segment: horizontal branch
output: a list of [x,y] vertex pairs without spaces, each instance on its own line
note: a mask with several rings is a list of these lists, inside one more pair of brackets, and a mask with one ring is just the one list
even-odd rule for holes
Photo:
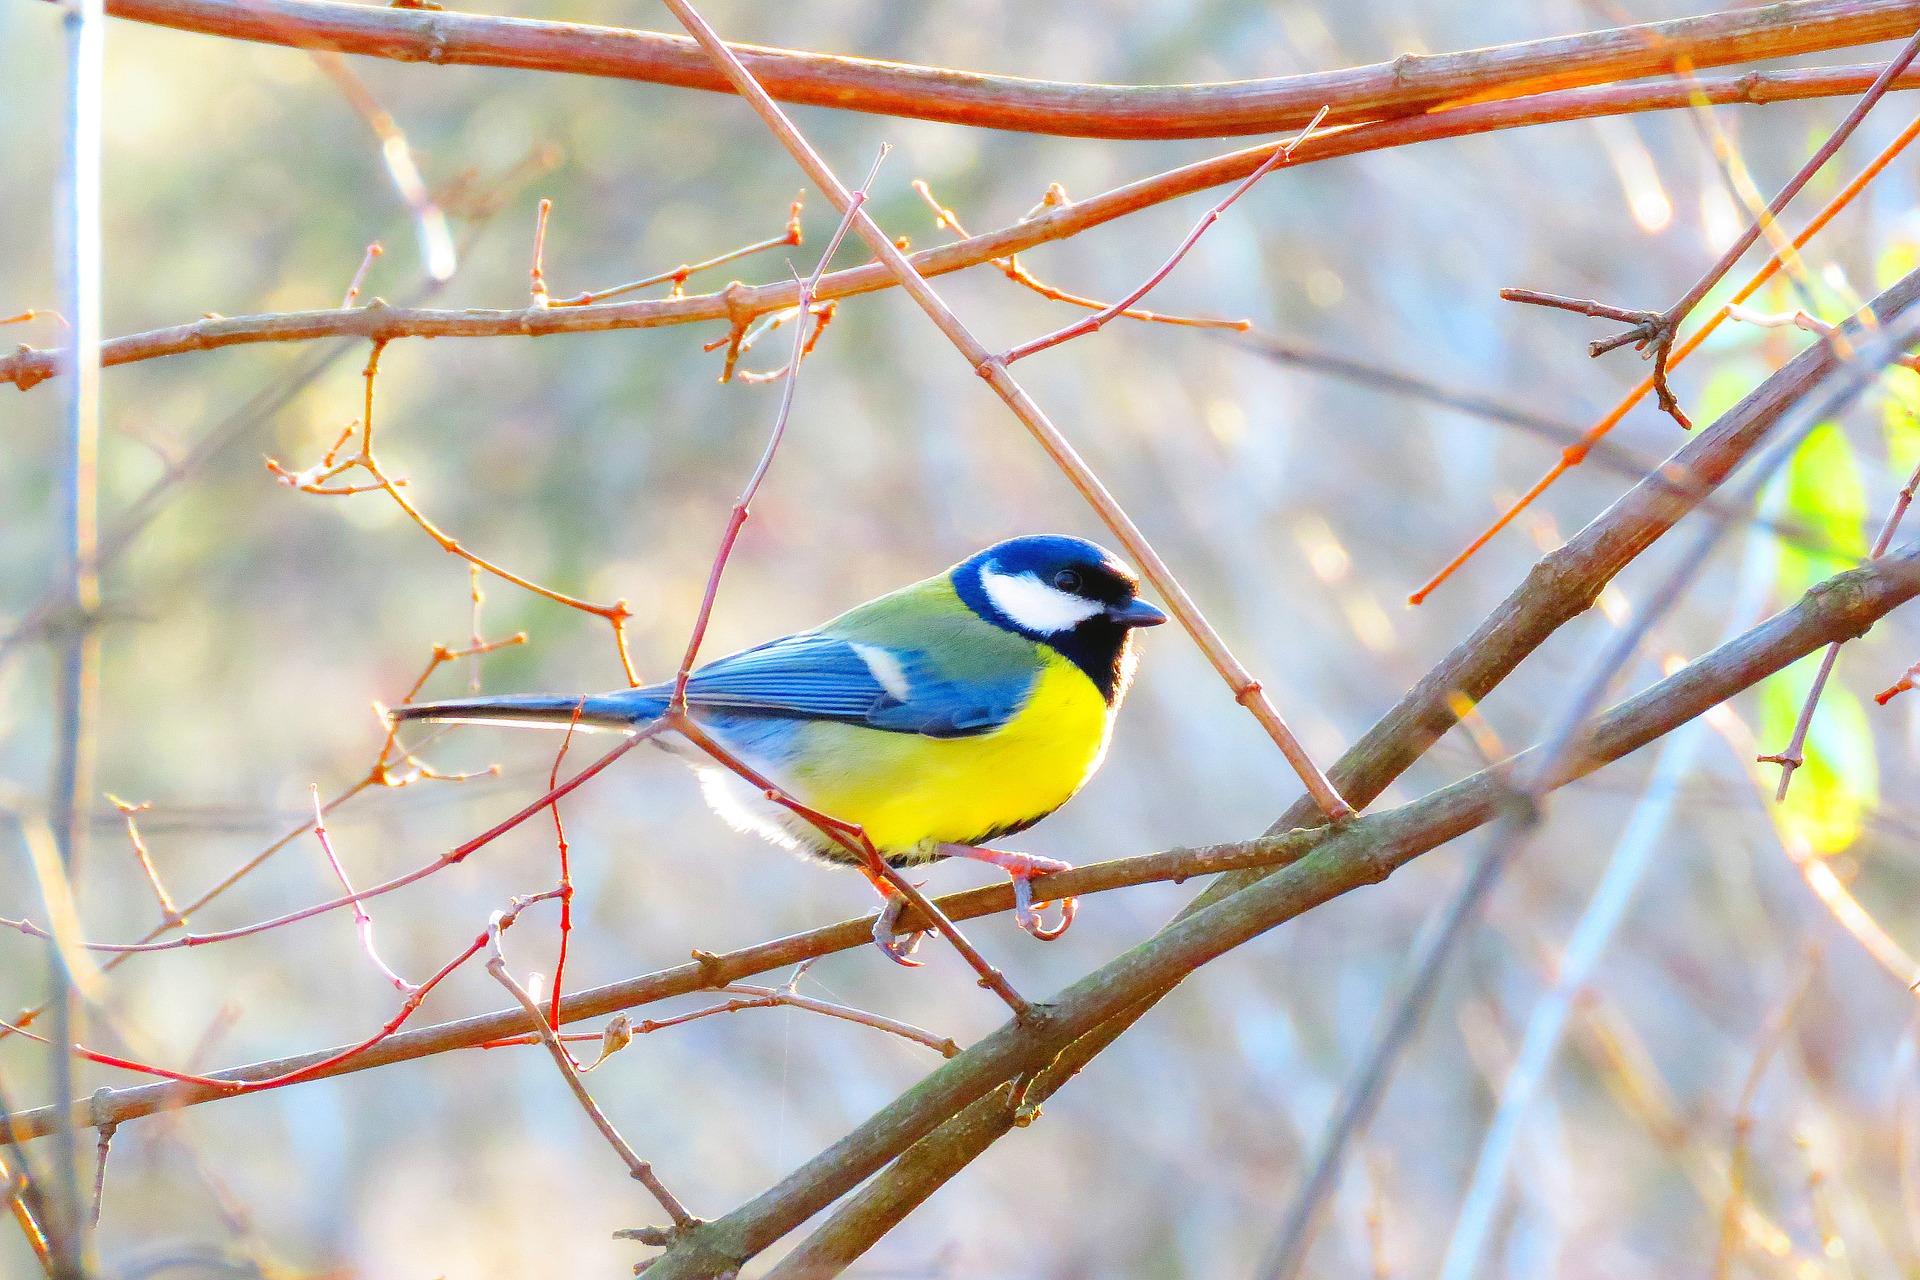
[[[1814,587],[1798,604],[1609,712],[1600,720],[1585,751],[1565,767],[1554,786],[1584,775],[1658,737],[1825,643],[1857,637],[1882,615],[1920,592],[1920,548],[1917,543]],[[1036,880],[1042,893],[1082,896],[1149,883],[1357,857],[1365,874],[1337,891],[1376,881],[1404,862],[1491,819],[1505,790],[1497,778],[1525,755],[1499,769],[1486,771],[1401,808],[1354,820],[1331,835],[1328,828],[1301,829],[1251,840],[1090,864]],[[754,975],[871,943],[873,914],[721,955],[698,953],[694,962],[570,995],[560,1005],[563,1024],[598,1017],[682,995],[717,989]],[[525,1011],[515,1008],[394,1035],[362,1053],[301,1078],[304,1082],[486,1044],[524,1031]],[[72,1107],[76,1124],[114,1123],[235,1095],[202,1084],[164,1082],[96,1094]],[[1012,885],[996,884],[939,898],[936,903],[952,920],[961,921],[1013,910]],[[249,1082],[285,1075],[338,1055],[335,1049],[209,1073],[214,1081]],[[45,1106],[13,1115],[10,1128],[21,1141],[51,1133],[59,1109]],[[929,927],[909,909],[898,923],[903,931]],[[1271,874],[1261,888],[1282,878]]]
[[[102,364],[110,366],[235,345],[345,337],[387,342],[403,338],[535,337],[718,321],[733,323],[796,306],[800,285],[792,280],[752,286],[736,283],[722,291],[674,298],[560,308],[449,310],[393,306],[377,299],[364,307],[212,318],[112,339],[101,345]],[[1689,85],[1658,83],[1555,91],[1519,99],[1475,104],[1421,116],[1316,133],[1297,147],[1288,167],[1418,143],[1533,125],[1690,106]],[[935,277],[986,263],[1073,236],[1151,206],[1243,179],[1273,154],[1271,143],[1192,163],[1043,213],[1008,227],[908,255],[921,276]],[[1698,90],[1713,103],[1755,105],[1861,93],[1883,67],[1869,64],[1700,78]],[[815,294],[822,301],[876,292],[896,285],[883,263],[872,263],[824,275]],[[0,361],[0,380],[29,390],[60,371],[62,352],[21,347]],[[1895,82],[1898,89],[1920,88],[1920,71],[1908,71]]]
[[[871,945],[875,914],[868,915],[724,954],[699,953],[694,962],[565,996],[559,1009],[562,1024],[596,1018],[676,997],[711,990],[811,959]],[[1094,863],[1033,881],[1041,895],[1083,896],[1155,882],[1174,882],[1225,871],[1274,866],[1290,860],[1312,844],[1312,833],[1299,833]],[[516,1008],[395,1034],[364,1051],[302,1078],[309,1081],[487,1044],[525,1031],[524,1012]],[[168,1082],[116,1090],[77,1106],[81,1124],[116,1122],[235,1095],[206,1085]],[[934,903],[953,921],[963,921],[1014,909],[1014,891],[1009,881],[942,897]],[[274,1078],[341,1056],[335,1048],[208,1073],[208,1079],[242,1083]],[[49,1133],[56,1108],[48,1107],[14,1116],[14,1133],[24,1139]],[[902,912],[897,928],[903,933],[932,927],[910,906]]]
[[[1211,84],[1134,86],[1046,81],[746,45],[731,46],[775,98],[791,103],[1026,132],[1115,139],[1219,137],[1296,130],[1329,104],[1333,123],[1418,113],[1451,100],[1508,96],[1664,74],[1681,58],[1702,69],[1903,38],[1920,26],[1920,4],[1910,0],[1790,0],[1786,3],[1460,52],[1404,55],[1391,61],[1329,72]],[[650,31],[319,0],[108,0],[107,13],[125,19],[223,37],[415,62],[519,68],[631,80],[721,92],[731,87],[689,39]]]

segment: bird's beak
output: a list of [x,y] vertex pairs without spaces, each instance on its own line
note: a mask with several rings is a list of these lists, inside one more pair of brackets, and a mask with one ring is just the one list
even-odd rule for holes
[[1124,605],[1110,607],[1105,614],[1109,619],[1127,627],[1140,627],[1157,626],[1168,621],[1167,614],[1143,600],[1135,599]]

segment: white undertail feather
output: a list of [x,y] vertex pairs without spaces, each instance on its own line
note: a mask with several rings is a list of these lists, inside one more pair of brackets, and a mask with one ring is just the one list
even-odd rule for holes
[[760,837],[781,848],[803,854],[814,853],[823,839],[821,835],[808,823],[729,770],[709,762],[695,765],[703,796],[710,808],[735,830]]
[[1046,635],[1069,630],[1105,610],[1099,602],[1065,592],[1042,582],[1030,572],[1007,576],[985,567],[980,574],[981,587],[995,608],[1024,630],[1035,634]]

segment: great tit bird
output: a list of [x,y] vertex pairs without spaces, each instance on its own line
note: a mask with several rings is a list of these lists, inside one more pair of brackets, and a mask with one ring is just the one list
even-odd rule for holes
[[[885,860],[897,868],[959,855],[1000,865],[1015,880],[1021,927],[1038,938],[1057,936],[1072,919],[1069,899],[1060,925],[1048,930],[1030,904],[1029,876],[1068,868],[1056,860],[982,847],[1033,825],[1072,798],[1100,765],[1137,662],[1132,631],[1166,622],[1166,614],[1138,597],[1136,577],[1121,561],[1095,543],[1067,536],[1028,536],[1000,542],[935,576],[874,599],[814,628],[715,660],[694,670],[686,685],[686,714],[721,747],[808,808],[860,827]],[[666,712],[673,688],[670,682],[591,696],[526,695],[470,698],[395,707],[393,719],[543,725],[636,733]],[[860,857],[683,741],[676,748],[696,763],[708,803],[735,827],[830,862],[862,866]],[[904,963],[915,939],[895,940],[892,925],[900,904],[892,897],[875,934],[887,954]]]

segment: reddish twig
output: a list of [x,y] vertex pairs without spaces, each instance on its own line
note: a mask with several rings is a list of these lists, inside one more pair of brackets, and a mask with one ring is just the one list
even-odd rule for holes
[[[350,904],[360,945],[372,965],[397,990],[404,994],[412,993],[418,987],[398,975],[380,956],[375,945],[373,919],[363,901],[355,900]],[[353,886],[333,846],[330,835],[325,825],[322,804],[317,783],[310,786],[314,814],[313,833],[344,892],[351,896],[354,892]]]
[[998,358],[1002,365],[1011,365],[1019,360],[1097,330],[1119,316],[1127,314],[1129,308],[1145,296],[1171,273],[1218,218],[1269,172],[1290,162],[1295,149],[1325,120],[1331,108],[1324,105],[1297,136],[1276,148],[1271,156],[1236,186],[1201,218],[1162,266],[1125,297],[1093,314],[1048,334],[1011,347]]
[[[632,1021],[623,1014],[616,1016],[602,1032],[556,1033],[562,1043],[600,1042],[603,1047],[600,1059],[581,1070],[584,1075],[636,1036],[654,1033],[708,1017],[753,1009],[792,1007],[879,1030],[934,1050],[949,1059],[961,1053],[957,1042],[914,1025],[845,1005],[798,994],[796,984],[812,960],[802,961],[792,979],[778,988],[735,982],[719,988],[717,993],[734,997],[724,1002],[666,1018]],[[532,1033],[489,1041],[475,1047],[493,1049],[539,1043],[542,1037]]]
[[[1903,38],[1913,30],[1912,13],[1900,0],[1861,3],[1791,0],[1785,3],[1472,50],[1402,55],[1387,62],[1302,75],[1211,84],[1143,86],[1046,81],[756,46],[739,46],[771,93],[781,101],[998,129],[1098,138],[1213,138],[1297,129],[1324,103],[1336,103],[1335,122],[1409,116],[1455,101],[1506,99],[1519,94],[1669,74],[1677,57],[1707,68]],[[655,32],[449,11],[424,13],[383,6],[346,7],[307,0],[109,0],[107,11],[115,17],[232,38],[441,65],[485,65],[644,81],[725,92],[731,83],[686,39]]]
[[1029,1007],[1008,981],[920,891],[888,864],[858,825],[847,823],[808,807],[734,756],[700,728],[687,712],[686,688],[709,625],[722,577],[758,490],[782,442],[791,413],[800,364],[810,347],[804,322],[812,308],[813,294],[831,257],[861,214],[861,207],[889,149],[883,146],[859,192],[846,194],[840,221],[808,280],[802,283],[795,311],[802,321],[795,334],[780,403],[765,449],[730,514],[711,566],[703,595],[661,725],[681,734],[713,759],[856,855],[877,884],[884,884],[925,915],[977,973],[982,984],[996,993],[1019,1016],[1025,1016]]
[[[234,1096],[287,1086],[331,1072],[395,1034],[417,1010],[431,991],[489,943],[489,938],[510,925],[526,907],[558,896],[558,890],[517,898],[509,911],[495,914],[488,928],[427,979],[409,991],[398,1012],[375,1033],[356,1043],[320,1059],[265,1078],[239,1081],[170,1069],[93,1049],[77,1043],[70,1045],[71,1056],[105,1066],[157,1077],[171,1082],[216,1090],[222,1096]],[[45,1045],[49,1039],[20,1025],[0,1020],[0,1027]]]
[[[397,744],[397,730],[389,722],[387,735],[373,765],[360,779],[321,806],[322,814],[330,813],[372,787],[399,788],[421,778],[459,781],[476,774],[450,775],[437,772],[410,754],[401,756],[411,767],[408,773],[395,775],[392,768]],[[259,851],[178,911],[180,921],[161,924],[138,939],[141,944],[153,943],[241,882],[280,851],[315,828],[311,820],[292,828]],[[436,645],[427,667],[402,700],[410,702],[443,662],[527,641],[524,632],[505,639],[458,651]],[[138,952],[130,950],[111,955],[102,966],[103,972],[112,970]],[[44,1006],[23,1011],[18,1020],[19,1027],[30,1026],[44,1011]],[[0,1040],[12,1031],[10,1027],[0,1023]],[[483,772],[497,772],[497,767]]]
[[803,242],[800,219],[803,203],[803,193],[792,202],[783,234],[693,264],[683,264],[673,270],[603,290],[584,292],[570,299],[551,301],[548,305],[555,307],[577,307],[596,304],[615,296],[669,282],[674,284],[668,298],[681,298],[684,284],[691,275],[779,247],[800,246]]
[[384,252],[382,243],[376,241],[369,244],[345,294],[341,307],[342,311],[352,308],[359,295],[363,284],[375,259]]
[[[360,446],[355,454],[340,461],[337,456],[351,432],[352,427],[318,465],[299,472],[291,471],[269,456],[265,465],[284,484],[303,492],[328,495],[350,494],[370,490],[384,491],[443,550],[484,571],[549,600],[606,620],[613,629],[618,656],[629,685],[639,685],[631,660],[624,626],[632,611],[623,598],[610,605],[600,605],[551,589],[478,555],[442,530],[400,491],[407,481],[388,477],[375,456],[373,444],[375,389],[378,366],[387,342],[375,340],[362,376],[365,384],[363,412],[359,425]],[[329,485],[332,480],[359,469],[373,478],[369,486]]]
[[[352,336],[370,341],[417,337],[543,336],[748,318],[792,306],[797,281],[757,286],[735,285],[710,294],[577,308],[454,311],[387,305],[377,299],[365,307],[220,318],[128,335],[102,344],[102,362],[106,367],[240,344]],[[1298,149],[1292,166],[1424,142],[1552,122],[1688,107],[1691,101],[1685,85],[1643,84],[1544,93],[1519,100],[1480,102],[1412,117],[1323,131]],[[1265,144],[1183,166],[967,240],[914,254],[913,267],[925,276],[946,274],[1059,240],[1156,204],[1240,179],[1272,154]],[[1878,64],[1726,76],[1699,82],[1700,92],[1711,102],[1761,104],[1859,93],[1881,69]],[[27,391],[60,373],[61,352],[28,348],[0,358],[0,380]],[[890,288],[898,281],[883,263],[871,263],[826,275],[816,297],[839,298]],[[1911,69],[1900,79],[1902,88],[1920,87],[1920,76]]]
[[552,205],[551,199],[543,198],[538,203],[537,220],[529,275],[531,306],[535,309],[544,309],[551,305],[543,271],[543,262],[545,242]]
[[[1622,333],[1590,344],[1590,355],[1596,357],[1630,344],[1650,354],[1653,366],[1650,378],[1661,409],[1673,416],[1683,429],[1691,429],[1691,423],[1668,384],[1667,375],[1679,325],[1763,234],[1772,230],[1774,221],[1802,188],[1837,152],[1920,51],[1920,32],[1915,33],[1881,72],[1838,127],[1792,177],[1712,267],[1674,304],[1662,312],[1631,311],[1585,303],[1569,307],[1591,316],[1614,319],[1633,326]],[[1674,64],[1690,80],[1692,67],[1681,58]],[[1520,301],[1547,302],[1547,294],[1513,298]],[[1503,298],[1528,291],[1503,291]],[[1567,299],[1547,303],[1564,306]]]
[[[1017,254],[991,260],[1010,280],[1048,299],[1095,311],[1107,310],[1111,304],[1071,293],[1038,279],[1020,263]],[[1251,328],[1251,321],[1168,315],[1137,308],[1127,308],[1119,313],[1126,318],[1175,326],[1225,329],[1243,333]],[[974,238],[958,221],[955,212],[937,202],[925,180],[915,179],[910,185],[935,214],[937,228],[951,230],[964,241]],[[1056,208],[1070,203],[1059,183],[1052,184],[1037,208]]]
[[[558,800],[549,805],[555,828],[559,869],[560,915],[558,948],[551,993],[549,1023],[552,1028],[558,1029],[564,975],[572,927],[572,907],[574,888],[570,873],[569,847]],[[578,725],[585,704],[583,699],[575,708],[550,771],[549,791],[557,787],[558,774]]]
[[27,310],[9,317],[0,318],[0,325],[29,322],[44,316],[52,319],[63,328],[71,328],[67,321],[57,312],[42,308]]
[[491,952],[485,968],[508,991],[527,1014],[579,1104],[626,1165],[631,1176],[645,1187],[668,1215],[676,1232],[699,1223],[660,1180],[649,1163],[639,1157],[593,1100],[580,1077],[579,1070],[540,1010],[532,995],[508,974],[500,937],[506,922],[497,915],[484,938]]
[[1670,348],[1680,323],[1738,262],[1814,175],[1834,156],[1920,52],[1920,32],[1914,32],[1841,122],[1717,261],[1681,298],[1665,311],[1634,323],[1634,327],[1612,338],[1594,343],[1591,350],[1595,357],[1631,343],[1641,348],[1655,344],[1655,376],[1662,374],[1665,363],[1664,349]]
[[171,928],[185,924],[185,918],[171,897],[151,859],[150,853],[138,829],[136,815],[151,808],[151,802],[131,804],[107,792],[107,798],[121,814],[125,822],[129,840],[146,879],[155,896],[162,913],[162,928]]
[[1248,708],[1279,747],[1325,815],[1335,821],[1353,812],[1297,740],[1254,678],[1233,654],[1112,494],[998,359],[971,333],[883,231],[856,204],[851,194],[756,80],[685,0],[667,0],[668,6],[834,206],[854,219],[854,227],[896,280],[997,393],[1102,518],[1228,684],[1236,700]]
[[[584,769],[493,827],[422,866],[374,886],[269,919],[226,930],[188,934],[173,940],[132,943],[85,943],[85,950],[110,954],[137,954],[210,945],[266,932],[379,897],[418,882],[451,865],[455,865],[585,783],[630,750],[656,736],[661,729],[657,723],[634,733]],[[0,919],[0,926],[46,940],[50,932],[26,920]],[[305,824],[300,833],[311,830],[311,824]]]

